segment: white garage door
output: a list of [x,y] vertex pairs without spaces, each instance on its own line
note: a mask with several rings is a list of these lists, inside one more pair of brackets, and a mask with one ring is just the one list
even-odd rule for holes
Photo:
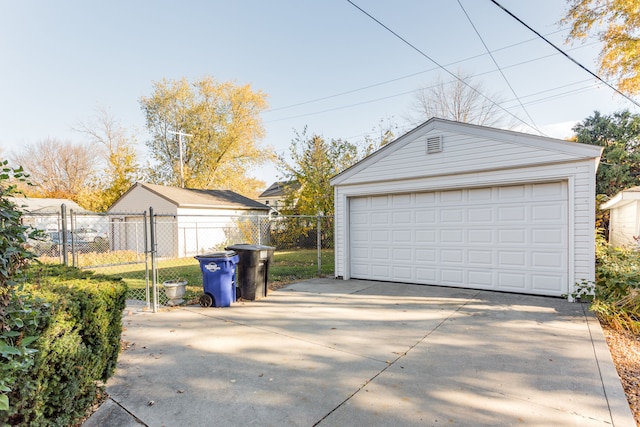
[[566,181],[482,188],[350,198],[350,274],[354,278],[425,284],[434,284],[558,296],[568,291],[568,194]]

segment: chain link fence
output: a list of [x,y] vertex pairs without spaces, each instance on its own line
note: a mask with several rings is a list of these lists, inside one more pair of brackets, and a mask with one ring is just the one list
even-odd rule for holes
[[224,250],[229,245],[241,243],[275,246],[276,251],[302,251],[317,250],[318,257],[310,256],[310,262],[316,262],[319,274],[321,270],[321,249],[333,249],[333,216],[184,215],[168,215],[154,214],[152,210],[140,213],[115,213],[101,214],[67,211],[63,207],[58,214],[24,213],[25,222],[42,231],[40,239],[29,242],[31,248],[43,262],[64,264],[92,270],[100,274],[123,278],[129,286],[128,298],[142,303],[155,310],[158,304],[165,304],[169,301],[161,284],[165,282],[187,281],[187,298],[195,298],[202,293],[202,278],[198,262],[195,256]]

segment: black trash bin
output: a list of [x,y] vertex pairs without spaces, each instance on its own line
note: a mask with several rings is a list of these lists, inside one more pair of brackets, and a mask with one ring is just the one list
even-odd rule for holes
[[238,280],[240,292],[240,297],[246,300],[255,300],[267,296],[268,288],[268,279],[269,265],[273,262],[273,258],[275,247],[262,245],[238,244],[226,247],[225,250],[235,251],[239,255],[238,270]]
[[229,307],[231,303],[236,301],[236,265],[240,257],[235,252],[230,251],[194,256],[200,263],[202,273],[204,294],[200,297],[200,305],[207,307],[213,306],[218,307]]

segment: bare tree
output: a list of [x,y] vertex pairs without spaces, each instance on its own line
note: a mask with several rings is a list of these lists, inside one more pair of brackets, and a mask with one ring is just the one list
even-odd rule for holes
[[495,127],[506,126],[511,126],[508,115],[499,105],[501,98],[494,94],[487,95],[482,84],[474,81],[470,75],[457,71],[458,79],[452,79],[444,81],[440,76],[431,84],[419,90],[416,95],[410,119],[414,122],[422,122],[434,117],[475,124]]
[[129,189],[140,175],[135,146],[135,139],[127,134],[126,129],[103,107],[99,107],[94,118],[85,122],[80,122],[74,130],[82,133],[90,139],[100,156],[100,172],[92,183],[92,189],[84,201],[84,205],[94,211],[106,211],[110,205]]
[[91,178],[95,162],[95,157],[90,148],[80,144],[49,138],[34,144],[26,145],[20,153],[13,153],[12,162],[22,166],[30,175],[30,182],[36,186],[40,195],[46,197],[53,197],[68,198],[77,201]]

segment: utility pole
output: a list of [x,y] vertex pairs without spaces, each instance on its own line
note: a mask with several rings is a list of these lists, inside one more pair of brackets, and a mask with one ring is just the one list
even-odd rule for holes
[[180,169],[180,185],[183,189],[185,185],[184,180],[184,167],[182,141],[182,136],[187,136],[191,137],[194,135],[190,134],[181,132],[171,131],[167,132],[176,135],[178,135],[179,155]]

